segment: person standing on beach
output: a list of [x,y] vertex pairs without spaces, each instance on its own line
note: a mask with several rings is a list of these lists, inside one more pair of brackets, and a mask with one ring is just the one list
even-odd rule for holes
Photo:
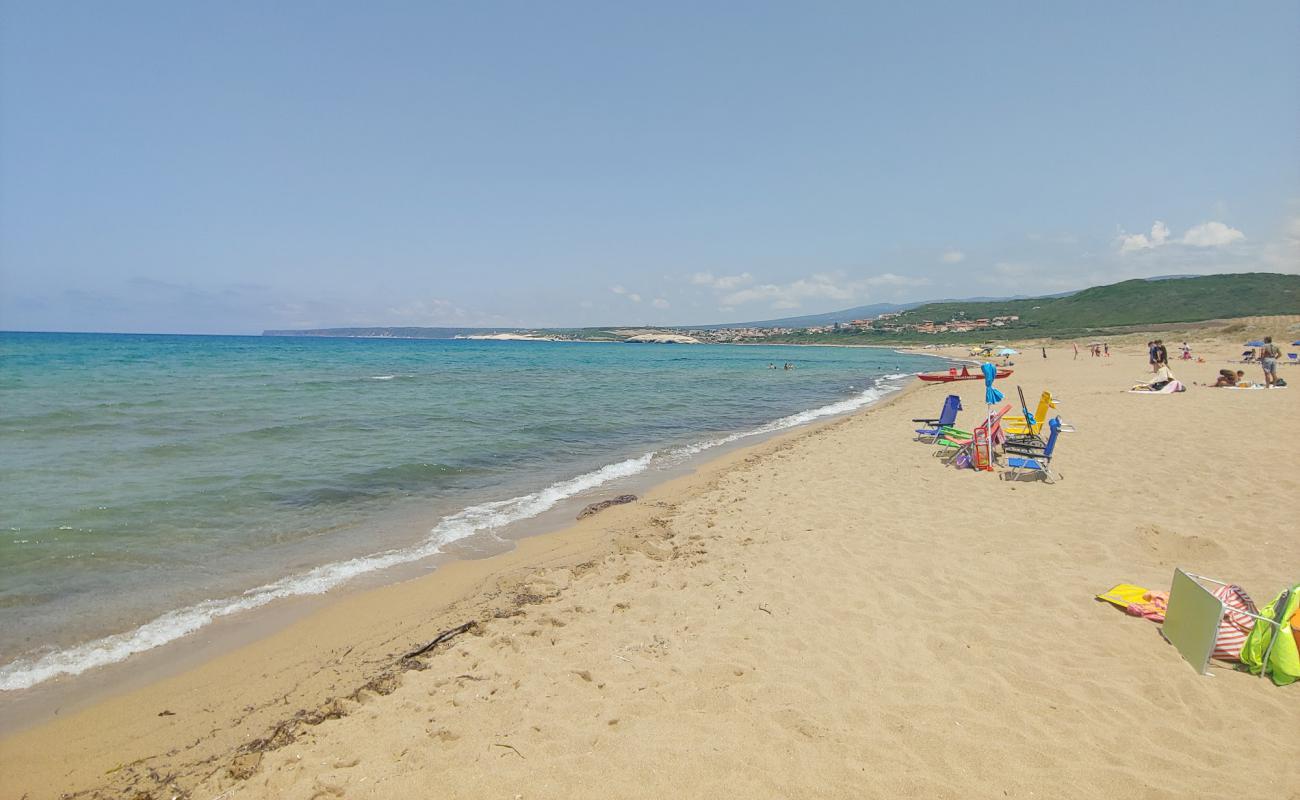
[[1108,343],[1106,343],[1102,346],[1104,347],[1105,357],[1109,357],[1110,355],[1109,347]]
[[1147,345],[1148,349],[1148,362],[1152,372],[1156,372],[1156,360],[1155,341],[1149,341]]
[[1046,346],[1042,347],[1042,357],[1046,360],[1047,356],[1045,347]]
[[1073,344],[1074,361],[1078,359],[1078,347],[1077,342]]
[[1259,352],[1259,359],[1264,372],[1265,388],[1270,388],[1277,384],[1277,362],[1281,355],[1281,350],[1273,343],[1272,336],[1264,338],[1264,345]]
[[1160,366],[1168,367],[1168,357],[1167,350],[1163,344],[1162,340],[1156,340],[1155,345],[1155,355],[1156,367],[1158,370]]

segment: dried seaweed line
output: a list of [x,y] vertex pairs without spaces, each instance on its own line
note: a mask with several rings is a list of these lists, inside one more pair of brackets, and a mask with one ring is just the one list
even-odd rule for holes
[[431,651],[439,645],[461,634],[471,630],[478,624],[472,620],[457,627],[444,631],[423,646],[405,654],[398,660],[404,660],[416,658]]

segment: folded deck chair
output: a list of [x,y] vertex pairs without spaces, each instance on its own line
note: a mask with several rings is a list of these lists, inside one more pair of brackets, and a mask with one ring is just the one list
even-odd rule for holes
[[[1201,675],[1209,675],[1208,664],[1218,645],[1225,613],[1254,620],[1256,625],[1264,624],[1279,630],[1284,620],[1275,620],[1238,608],[1229,609],[1220,595],[1205,586],[1206,583],[1227,587],[1223,582],[1186,572],[1179,568],[1174,572],[1166,615],[1160,632]],[[1263,656],[1266,664],[1272,648],[1271,641]]]
[[946,429],[955,424],[957,414],[962,408],[959,396],[955,395],[948,395],[941,410],[940,416],[935,419],[914,419],[913,422],[925,423],[928,427],[916,430],[918,440],[923,441],[928,440],[934,442],[942,433]]
[[1056,480],[1051,470],[1050,466],[1059,437],[1062,425],[1059,417],[1055,417],[1048,424],[1050,432],[1045,444],[1037,445],[1024,441],[1008,441],[1003,445],[1004,452],[1007,456],[1006,465],[1011,468],[1008,479],[1017,480],[1022,472],[1029,474],[1042,474],[1050,483]]

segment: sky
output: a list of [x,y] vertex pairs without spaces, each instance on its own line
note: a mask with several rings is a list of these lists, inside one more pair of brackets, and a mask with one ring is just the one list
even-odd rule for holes
[[1139,276],[1300,269],[1300,2],[907,3],[761,2],[146,2],[86,3],[0,0],[0,329],[221,333],[327,326],[402,325],[506,327],[705,324],[823,312],[870,303],[1060,292]]

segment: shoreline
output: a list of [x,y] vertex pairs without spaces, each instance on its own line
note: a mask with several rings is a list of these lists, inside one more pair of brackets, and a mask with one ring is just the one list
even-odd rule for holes
[[[273,634],[183,672],[0,741],[0,773],[16,776],[4,791],[44,798],[61,790],[154,791],[197,798],[409,796],[436,785],[448,797],[660,795],[674,791],[759,795],[1022,796],[1030,791],[1073,798],[1138,787],[1154,798],[1237,792],[1257,752],[1300,723],[1292,691],[1224,670],[1214,682],[1195,675],[1152,626],[1102,606],[1091,595],[1123,580],[1159,587],[1176,565],[1241,582],[1263,603],[1287,576],[1274,551],[1294,552],[1296,510],[1262,500],[1261,473],[1293,492],[1283,444],[1253,436],[1219,457],[1216,470],[1197,469],[1197,443],[1175,431],[1295,413],[1290,393],[1192,391],[1160,401],[1135,401],[1123,391],[1142,363],[1134,350],[1107,361],[1025,360],[1014,377],[1032,396],[1046,383],[1064,397],[1061,413],[1079,429],[1062,443],[1062,482],[1017,484],[940,467],[926,447],[906,440],[907,420],[928,414],[950,390],[982,408],[982,383],[929,390],[921,381],[853,413],[795,428],[709,459],[695,472],[554,533],[530,537],[499,557],[451,563],[430,575],[344,597]],[[1139,724],[1160,733],[1159,759],[1110,733]],[[469,621],[479,625],[409,666],[400,656]],[[1180,733],[1211,717],[1244,733],[1231,742]],[[1166,502],[1155,506],[1134,485],[1157,461]],[[1017,630],[1030,631],[1051,658],[1018,659]],[[972,506],[991,513],[952,517],[931,512]],[[601,781],[588,776],[593,753],[603,761]],[[995,767],[1010,760],[1022,765],[1014,776]]]
[[[723,435],[720,444],[710,440],[683,447],[704,447],[676,463],[616,479],[597,490],[585,490],[558,502],[554,507],[504,526],[447,543],[437,554],[358,575],[322,593],[294,594],[273,599],[269,604],[214,619],[195,631],[112,662],[72,675],[58,675],[26,688],[0,693],[0,708],[5,711],[0,727],[0,741],[49,723],[56,714],[85,710],[118,696],[135,692],[202,666],[215,659],[278,634],[313,615],[329,613],[330,608],[352,596],[376,591],[409,581],[434,580],[450,565],[465,562],[487,561],[509,555],[530,539],[563,532],[575,525],[574,514],[589,502],[631,488],[642,494],[639,503],[654,495],[659,489],[713,468],[715,462],[786,436],[803,434],[887,402],[920,387],[913,380],[880,378],[873,390],[884,393],[848,411],[833,412],[769,432],[763,429],[786,420],[787,416],[756,427]],[[789,418],[820,412],[850,399],[797,412]],[[478,541],[484,536],[494,540],[489,548]]]
[[[193,634],[197,652],[178,661],[179,671],[163,665],[149,670],[143,683],[124,690],[103,687],[67,708],[45,704],[19,728],[0,734],[0,774],[16,774],[15,765],[41,763],[41,773],[62,767],[61,752],[69,746],[86,753],[122,723],[135,730],[92,765],[79,764],[73,781],[79,790],[97,785],[94,779],[188,738],[179,731],[211,730],[214,738],[191,745],[193,766],[232,752],[249,739],[249,728],[270,729],[355,695],[386,674],[401,654],[468,619],[510,614],[536,594],[528,589],[530,574],[554,568],[588,564],[619,550],[616,532],[652,524],[668,499],[698,494],[728,470],[757,456],[890,406],[924,386],[913,382],[855,411],[791,428],[706,458],[690,472],[654,486],[635,503],[614,507],[556,529],[516,539],[512,549],[485,558],[447,561],[428,574],[332,595],[296,598],[304,612],[273,621],[231,649],[211,648],[210,635]],[[250,687],[243,664],[278,665]],[[208,700],[200,711],[188,699],[198,693]],[[404,610],[399,620],[387,610],[396,607]]]
[[[488,493],[455,495],[421,520],[410,503],[406,519],[372,513],[373,519],[394,523],[392,536],[365,522],[348,523],[355,528],[356,550],[335,544],[298,558],[282,572],[264,568],[243,582],[229,580],[217,587],[180,592],[168,603],[140,604],[138,613],[113,618],[113,627],[87,625],[62,627],[52,615],[48,629],[31,623],[31,634],[6,642],[5,663],[0,669],[0,688],[20,692],[66,673],[75,674],[121,661],[125,657],[152,649],[210,624],[213,619],[290,596],[321,593],[357,575],[387,569],[391,563],[408,564],[432,556],[455,540],[531,518],[557,500],[570,503],[569,498],[624,481],[624,473],[656,472],[716,444],[762,432],[773,425],[808,415],[816,416],[837,406],[852,406],[891,388],[883,373],[895,370],[908,359],[896,359],[892,365],[881,364],[850,378],[847,392],[837,379],[809,398],[797,393],[772,405],[760,404],[720,424],[747,427],[691,430],[690,426],[671,430],[674,437],[663,443],[653,439],[670,434],[654,427],[629,438],[632,444],[613,450],[608,443],[590,453],[570,471],[566,465],[538,464],[523,473],[509,460],[502,461],[523,479],[502,482]],[[514,507],[536,494],[538,502],[525,503],[529,508]],[[789,414],[772,421],[766,415],[785,412]],[[630,463],[653,458],[652,464]],[[0,690],[0,708],[7,693]],[[41,651],[36,645],[53,645]]]

